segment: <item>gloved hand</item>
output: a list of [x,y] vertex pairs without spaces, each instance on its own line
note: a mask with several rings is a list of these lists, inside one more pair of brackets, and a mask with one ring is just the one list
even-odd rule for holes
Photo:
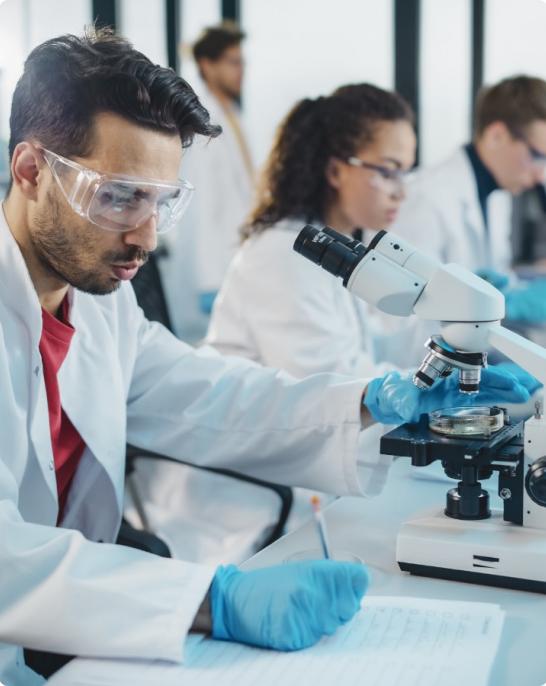
[[352,618],[359,609],[361,599],[367,587],[368,579],[366,568],[358,564],[328,560],[287,564],[245,572],[240,571],[233,565],[218,568],[211,587],[212,636],[217,639],[232,640],[261,647],[288,651],[301,649],[313,645],[325,634],[333,634],[338,627]]
[[199,309],[205,314],[209,315],[211,313],[215,298],[216,298],[218,291],[211,291],[209,292],[201,292],[198,294],[199,302]]
[[488,268],[477,270],[476,275],[482,278],[487,281],[496,288],[502,292],[508,286],[509,282],[509,276]]
[[538,279],[530,282],[527,286],[510,289],[505,294],[506,316],[507,320],[526,322],[531,324],[546,323],[546,279]]
[[511,361],[504,361],[495,365],[495,369],[501,369],[510,373],[517,378],[518,382],[526,388],[530,395],[543,386],[541,382],[524,369],[517,364]]
[[479,394],[472,395],[460,393],[458,386],[458,372],[452,372],[450,376],[444,379],[437,379],[429,390],[420,390],[412,381],[413,373],[407,373],[402,376],[397,372],[389,372],[385,376],[374,379],[367,386],[364,402],[375,420],[387,424],[396,424],[418,421],[421,414],[428,413],[441,408],[469,405],[489,405],[507,403],[519,403],[527,401],[530,396],[528,390],[508,371],[494,367],[489,367],[482,370]]

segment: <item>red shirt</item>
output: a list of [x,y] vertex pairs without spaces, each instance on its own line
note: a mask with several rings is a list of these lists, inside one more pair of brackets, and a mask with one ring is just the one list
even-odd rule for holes
[[68,352],[72,337],[75,331],[68,321],[68,301],[66,296],[61,306],[61,315],[59,319],[55,317],[42,308],[43,329],[39,347],[43,364],[43,371],[47,397],[51,438],[54,458],[59,504],[59,512],[58,521],[61,520],[70,486],[85,447],[85,443],[62,408],[57,374]]

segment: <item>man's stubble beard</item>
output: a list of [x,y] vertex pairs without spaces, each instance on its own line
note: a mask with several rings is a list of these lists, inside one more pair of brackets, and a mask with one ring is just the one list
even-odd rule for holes
[[79,290],[94,295],[106,295],[116,290],[121,284],[113,278],[107,281],[98,279],[96,270],[81,267],[82,255],[93,254],[94,244],[91,233],[87,239],[77,226],[70,227],[60,208],[59,201],[52,191],[47,192],[47,209],[35,217],[35,226],[37,230],[31,234],[31,241],[36,255],[41,265],[50,274]]

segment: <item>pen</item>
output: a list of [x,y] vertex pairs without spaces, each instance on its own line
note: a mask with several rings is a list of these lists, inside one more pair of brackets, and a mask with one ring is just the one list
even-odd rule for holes
[[331,558],[326,526],[323,515],[320,509],[320,499],[317,495],[311,496],[311,503],[313,510],[315,519],[317,526],[323,552],[324,558],[329,559]]

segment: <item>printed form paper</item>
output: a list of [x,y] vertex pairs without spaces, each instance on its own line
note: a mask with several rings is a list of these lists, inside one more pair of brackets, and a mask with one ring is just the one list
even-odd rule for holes
[[[187,645],[185,665],[175,665],[158,662],[140,664],[128,661],[79,661],[81,669],[69,676],[70,664],[59,675],[66,671],[67,682],[51,680],[52,686],[89,686],[109,684],[180,686],[198,685],[203,686],[298,686],[328,684],[343,686],[458,686],[465,683],[474,686],[486,686],[501,636],[504,612],[493,604],[378,596],[365,598],[361,612],[347,625],[309,649],[288,653],[258,649],[234,643],[210,640],[194,641]],[[84,672],[84,663],[90,668]]]

